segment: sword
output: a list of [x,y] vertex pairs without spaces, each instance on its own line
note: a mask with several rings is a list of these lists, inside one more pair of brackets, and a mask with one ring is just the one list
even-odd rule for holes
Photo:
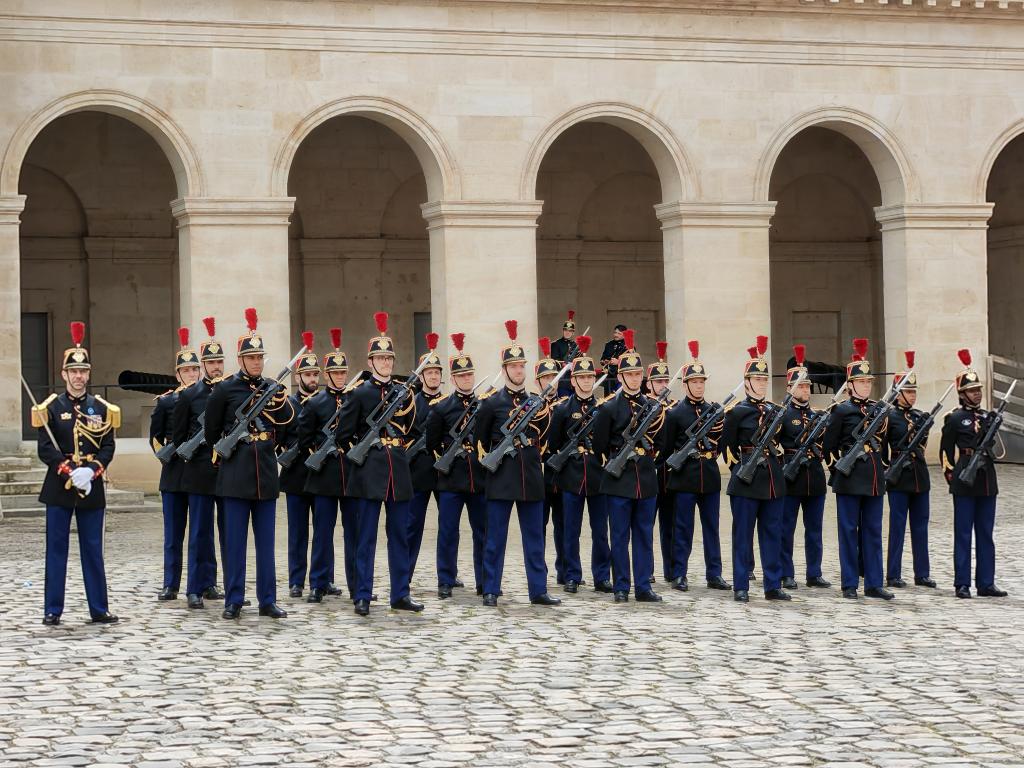
[[[61,451],[59,444],[50,428],[48,419],[43,421],[42,425],[46,432],[51,442],[57,451]],[[22,374],[20,379],[24,389],[30,400],[34,408],[39,408],[38,404],[27,383]],[[65,484],[65,490],[70,490],[72,483],[70,477]],[[81,498],[85,498],[85,494],[80,489],[76,489]]]

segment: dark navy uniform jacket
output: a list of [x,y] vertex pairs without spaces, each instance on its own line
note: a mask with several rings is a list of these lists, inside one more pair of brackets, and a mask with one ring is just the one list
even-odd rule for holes
[[[582,496],[594,496],[599,494],[602,480],[604,474],[601,459],[594,450],[593,441],[593,428],[595,424],[591,421],[591,432],[583,439],[578,441],[576,451],[557,474],[556,483],[561,489]],[[584,399],[574,393],[553,408],[551,425],[546,456],[559,452],[567,443],[569,433],[578,427],[598,406],[598,401],[594,396]]]
[[[457,433],[464,427],[468,409],[473,403],[477,409],[483,404],[474,393],[466,394],[457,391],[433,400],[426,423],[427,448],[434,460],[440,458],[447,450],[452,442],[451,431],[458,424]],[[480,493],[484,491],[487,472],[479,463],[477,452],[471,434],[463,442],[463,450],[453,463],[449,475],[437,473],[437,490],[462,493]]]
[[751,483],[747,484],[736,475],[742,463],[750,459],[753,446],[760,433],[774,419],[774,412],[781,406],[765,401],[757,401],[747,397],[728,410],[726,414],[719,446],[724,450],[725,460],[732,474],[727,489],[728,495],[764,500],[781,498],[787,494],[780,456],[782,451],[778,444],[778,433],[769,441],[765,450],[765,462],[757,468]]
[[723,428],[723,421],[719,420],[706,437],[696,447],[698,454],[687,459],[678,471],[669,469],[664,463],[672,453],[681,448],[689,441],[686,432],[694,422],[714,405],[704,400],[696,401],[686,397],[667,411],[664,426],[659,435],[658,452],[659,463],[667,470],[666,483],[667,490],[672,493],[687,493],[700,494],[721,492],[721,476],[717,462],[719,441]]
[[[910,409],[897,405],[890,413],[886,434],[882,444],[884,460],[887,466],[897,459],[901,443],[905,443],[908,433],[916,434],[916,425],[927,419],[927,414],[917,409]],[[898,478],[893,483],[887,483],[887,489],[908,493],[926,493],[930,491],[930,478],[925,457],[927,437],[915,451]]]
[[[604,494],[634,499],[657,497],[659,487],[658,475],[655,463],[655,449],[657,434],[666,415],[663,408],[637,446],[638,455],[635,461],[629,462],[619,479],[606,472],[602,472],[600,492]],[[631,396],[621,388],[616,394],[601,402],[593,431],[593,446],[604,462],[615,456],[623,445],[623,436],[644,405],[654,399],[641,392]]]
[[[885,492],[884,467],[880,445],[885,438],[886,424],[884,423],[874,437],[865,445],[862,458],[857,461],[849,477],[837,471],[832,470],[829,483],[836,493],[853,495],[880,496]],[[852,398],[833,408],[823,440],[823,451],[830,468],[855,442],[854,434],[875,401]]]
[[[114,431],[120,424],[120,409],[91,394],[74,399],[67,392],[53,395],[32,409],[32,424],[38,427],[37,449],[39,458],[47,465],[47,471],[38,500],[48,506],[83,509],[100,509],[105,507],[104,474],[114,455],[115,448]],[[90,493],[83,498],[75,487],[70,485],[70,471],[79,467],[88,467],[95,472]],[[57,442],[55,447],[43,425],[47,422]]]
[[[523,433],[523,437],[514,454],[504,458],[495,472],[486,479],[486,495],[487,499],[525,501],[543,501],[545,497],[545,481],[543,469],[541,448],[550,427],[550,403],[545,403]],[[475,428],[474,441],[478,448],[481,457],[500,443],[503,437],[501,429],[511,412],[525,402],[531,395],[526,390],[512,391],[506,386],[483,398]]]
[[[199,430],[199,416],[205,412],[209,396],[219,379],[213,380],[204,377],[180,392],[177,400],[174,405],[172,420],[172,434],[174,442],[179,447]],[[188,493],[202,495],[215,495],[218,469],[213,462],[212,449],[208,443],[199,446],[190,461],[184,462],[181,479],[181,491]]]
[[309,456],[318,449],[325,438],[322,431],[325,425],[335,425],[335,415],[347,396],[343,389],[337,389],[328,385],[305,401],[297,420],[297,429],[300,451],[295,463],[303,465],[304,472],[304,481],[301,492],[308,494],[340,498],[345,497],[348,466],[340,452],[326,459],[318,472],[310,470],[303,464]]
[[[413,491],[418,492],[427,492],[437,490],[438,478],[438,473],[434,468],[435,458],[427,445],[425,449],[409,460]],[[431,408],[431,403],[438,398],[438,394],[429,395],[421,390],[416,393],[416,417],[414,431],[417,435],[416,441],[426,433],[426,425]]]
[[949,483],[950,494],[966,496],[997,496],[998,488],[995,464],[990,455],[986,455],[982,461],[973,486],[968,486],[959,479],[959,473],[968,462],[984,435],[993,412],[973,407],[961,406],[946,415],[942,430],[940,449],[943,469]]
[[[288,468],[281,467],[279,478],[280,491],[292,495],[301,495],[305,493],[305,487],[309,471],[304,462],[309,453],[299,444],[299,450],[295,459]],[[287,424],[279,427],[280,437],[279,443],[281,450],[287,450],[300,441],[299,426],[302,414],[309,401],[318,393],[308,394],[300,389],[289,396],[290,403],[297,416]]]
[[[787,494],[791,496],[815,496],[824,495],[827,491],[827,482],[822,461],[822,450],[823,436],[815,445],[803,448],[809,455],[807,463],[802,466],[794,480],[787,482]],[[783,465],[793,459],[805,431],[811,428],[810,424],[815,417],[828,419],[830,414],[820,414],[807,405],[801,405],[792,399],[786,411],[779,438],[779,442],[784,450]]]
[[[151,417],[149,434],[151,446],[154,452],[158,451],[169,442],[173,442],[173,411],[183,386],[162,395],[157,398]],[[184,469],[184,462],[177,454],[173,454],[167,463],[161,465],[159,488],[160,492],[182,492],[181,482]]]
[[[288,424],[295,416],[294,408],[282,387],[281,395],[270,403],[259,416],[248,423],[247,433],[237,445],[230,458],[216,457],[219,465],[215,495],[250,500],[275,500],[279,494],[279,479],[277,459],[277,447],[281,439],[279,426]],[[248,404],[263,387],[280,387],[272,378],[252,377],[240,371],[217,384],[208,398],[205,421],[205,434],[208,445],[212,446],[235,426],[235,413],[239,407]]]

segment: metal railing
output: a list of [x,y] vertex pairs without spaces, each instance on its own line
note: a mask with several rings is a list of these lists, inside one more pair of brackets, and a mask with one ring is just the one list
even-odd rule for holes
[[[996,355],[989,355],[987,359],[986,393],[990,407],[995,407],[1002,399],[1010,385],[1015,379],[1024,379],[1024,363]],[[1024,396],[1012,393],[1003,416],[1004,429],[1024,435]]]

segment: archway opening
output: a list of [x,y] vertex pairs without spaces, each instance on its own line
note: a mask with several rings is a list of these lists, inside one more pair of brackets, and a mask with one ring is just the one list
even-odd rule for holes
[[987,182],[986,199],[995,205],[988,229],[988,262],[989,352],[994,355],[1024,364],[1024,304],[1019,293],[1024,285],[1024,133],[1010,142],[997,157]]

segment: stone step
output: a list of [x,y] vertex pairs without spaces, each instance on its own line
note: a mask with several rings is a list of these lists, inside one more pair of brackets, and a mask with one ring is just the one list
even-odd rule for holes
[[[108,507],[116,506],[139,506],[145,503],[145,496],[142,491],[120,490],[107,488],[106,492]],[[42,506],[38,501],[38,490],[34,493],[30,493],[0,496],[0,505],[6,515],[9,510],[36,506],[37,504],[42,510]]]
[[30,469],[41,465],[37,458],[31,457],[6,456],[0,458],[0,471]]
[[18,481],[0,483],[0,498],[29,496],[38,494],[42,486],[42,480]]
[[0,470],[0,484],[15,482],[22,482],[33,481],[42,482],[46,474],[46,468],[42,467],[34,468],[28,469],[6,470]]
[[[158,502],[147,500],[139,504],[108,503],[106,511],[112,513],[135,513],[139,512],[152,513],[160,513],[163,506]],[[7,518],[41,518],[45,516],[45,507],[38,503],[33,506],[26,506],[9,509],[5,507],[0,511],[0,520]]]

